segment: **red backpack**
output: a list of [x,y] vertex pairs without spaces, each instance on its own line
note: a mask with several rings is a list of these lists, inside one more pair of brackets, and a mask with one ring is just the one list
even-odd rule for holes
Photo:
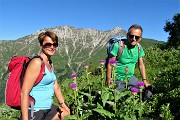
[[[42,58],[38,55],[33,55],[32,57],[24,56],[13,56],[8,65],[8,69],[10,73],[8,79],[6,83],[5,97],[5,101],[7,105],[11,107],[16,109],[20,109],[20,94],[23,82],[24,74],[25,76],[26,69],[30,61],[34,58],[39,58],[43,61],[42,62],[40,73],[36,81],[34,86],[38,84],[40,82],[44,75],[45,69],[45,65]],[[34,98],[30,96],[29,95],[29,100],[33,102],[35,102]],[[30,107],[30,104],[29,105]]]

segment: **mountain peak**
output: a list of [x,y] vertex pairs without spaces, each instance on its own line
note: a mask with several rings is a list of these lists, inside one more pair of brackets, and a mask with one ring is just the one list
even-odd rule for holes
[[122,28],[118,26],[113,29],[115,30],[122,30]]

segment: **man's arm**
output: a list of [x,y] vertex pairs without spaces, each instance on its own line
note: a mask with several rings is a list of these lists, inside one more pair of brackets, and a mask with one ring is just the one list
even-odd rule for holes
[[144,58],[140,57],[138,62],[139,64],[139,68],[141,75],[143,81],[146,87],[150,85],[147,81],[146,75],[146,71],[143,59]]
[[108,61],[107,66],[106,76],[106,80],[107,86],[109,86],[111,82],[111,80],[112,68],[111,63],[110,65],[109,60],[113,60],[111,59],[115,60],[117,58],[115,57],[112,57],[108,58],[108,59],[107,63]]

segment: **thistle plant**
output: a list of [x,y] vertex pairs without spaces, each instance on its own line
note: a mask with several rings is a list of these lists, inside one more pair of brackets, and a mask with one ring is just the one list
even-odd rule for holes
[[135,87],[133,87],[130,89],[133,94],[133,107],[132,105],[133,110],[131,114],[132,119],[134,115],[135,105],[135,98],[138,93],[139,93],[139,89]]
[[84,67],[86,69],[90,68],[89,67],[88,64],[85,64]]
[[71,83],[70,86],[70,88],[74,90],[74,94],[75,104],[77,104],[77,93],[76,95],[77,84],[75,83]]
[[74,83],[77,83],[76,78],[77,76],[74,72],[73,75],[72,73],[70,77],[74,80]]
[[127,65],[125,69],[126,75],[126,81],[125,79],[126,84],[126,88],[127,90],[128,82],[128,67]]
[[73,90],[77,88],[77,84],[75,83],[71,83],[70,86],[71,90],[72,88]]
[[[88,82],[88,84],[89,96],[91,94],[91,87],[89,77],[88,68],[89,68],[88,64],[86,64],[84,65],[86,76],[86,78]],[[92,104],[92,100],[90,100],[90,98],[88,96],[88,102],[91,101],[91,102]]]
[[140,81],[138,83],[137,81],[138,88],[139,86],[140,94],[140,102],[142,105],[142,93],[144,86],[144,82]]
[[105,82],[104,81],[105,73],[104,72],[104,68],[105,60],[100,60],[101,67],[100,65],[101,71],[101,81],[102,89],[104,86]]
[[[84,65],[86,76],[88,83],[89,85],[90,83],[89,79],[88,68],[89,68],[88,64],[86,64]],[[90,91],[89,90],[89,92],[90,92]]]
[[78,103],[79,105],[78,96],[78,88],[76,78],[77,76],[74,72],[72,75],[71,73],[71,78],[74,80],[73,83],[70,84],[70,88],[74,90],[73,93],[74,91],[74,97],[76,110],[75,111],[78,118],[79,118]]
[[135,88],[137,87],[133,87],[130,89],[134,95],[138,94],[139,93],[139,89]]
[[109,61],[109,62],[112,67],[112,75],[113,79],[114,93],[114,108],[116,114],[116,89],[115,85],[116,77],[116,69],[117,61],[112,59],[110,60]]
[[142,98],[142,94],[144,86],[144,82],[143,81],[139,81],[138,83],[137,81],[138,88],[139,86],[140,96],[140,108],[139,113],[140,119],[142,117],[143,107]]
[[[77,76],[74,72],[72,75],[71,73],[71,77],[73,80],[74,84],[77,84],[76,77],[77,79]],[[78,95],[78,88],[77,85],[75,90],[77,93]]]
[[109,61],[109,62],[112,67],[112,74],[113,82],[115,85],[116,77],[116,69],[117,61],[113,59],[112,59],[110,60]]
[[[142,118],[143,110],[142,96],[142,94],[144,86],[144,82],[140,81],[138,82],[137,83],[137,87],[138,85],[139,89],[134,87],[132,88],[131,89],[131,90],[133,93],[135,95],[140,92],[140,99],[139,97],[140,103],[138,109],[139,110],[138,114],[139,112],[139,118],[141,119]],[[133,107],[133,109],[134,109],[134,108]]]

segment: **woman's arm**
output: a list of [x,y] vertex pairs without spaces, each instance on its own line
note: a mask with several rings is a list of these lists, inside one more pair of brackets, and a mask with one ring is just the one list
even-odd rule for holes
[[41,61],[39,58],[34,58],[29,64],[28,66],[25,74],[23,83],[21,93],[21,108],[22,116],[22,120],[28,120],[28,115],[29,99],[29,94],[38,76],[40,72],[42,62]]
[[60,103],[64,103],[65,102],[62,94],[60,86],[59,87],[58,83],[56,79],[54,86],[54,88],[55,94],[59,102]]
[[55,95],[57,98],[59,102],[61,107],[63,107],[70,115],[70,109],[66,106],[63,95],[62,94],[61,89],[56,79],[54,86]]

